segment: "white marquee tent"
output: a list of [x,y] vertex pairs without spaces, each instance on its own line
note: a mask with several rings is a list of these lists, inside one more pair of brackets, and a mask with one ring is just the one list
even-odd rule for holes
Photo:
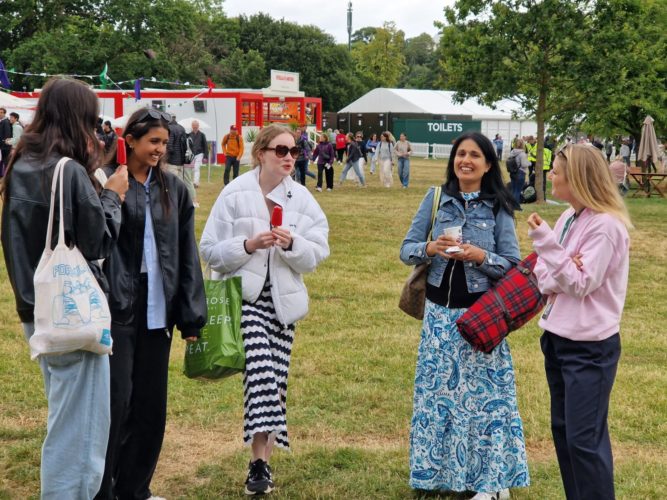
[[505,100],[496,103],[495,109],[478,103],[473,99],[469,99],[460,104],[453,101],[454,91],[403,89],[375,88],[337,112],[341,114],[386,113],[399,113],[422,114],[426,116],[439,115],[445,115],[449,117],[467,117],[472,120],[479,120],[483,123],[481,132],[491,139],[499,132],[507,140],[517,134],[521,136],[536,135],[537,127],[535,121],[516,118],[512,116],[521,116],[521,108],[519,104],[513,101]]

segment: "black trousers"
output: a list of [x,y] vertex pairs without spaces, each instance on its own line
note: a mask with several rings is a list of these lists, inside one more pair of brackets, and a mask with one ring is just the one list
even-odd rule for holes
[[295,160],[295,169],[297,173],[298,180],[301,184],[305,186],[306,182],[305,183],[306,171],[309,163],[308,159]]
[[225,162],[225,167],[223,177],[224,185],[226,185],[231,181],[229,180],[230,174],[230,170],[233,170],[233,175],[232,179],[234,179],[239,175],[240,163],[240,159],[236,157],[231,156],[227,156]]
[[328,169],[323,165],[318,164],[317,188],[322,188],[323,177],[323,173],[326,178],[326,187],[329,189],[333,189],[334,185],[334,167],[332,166]]
[[169,355],[171,344],[171,334],[166,329],[148,330],[146,324],[146,307],[147,285],[144,277],[139,288],[134,311],[135,320],[133,324],[123,325],[112,322],[113,355],[109,357],[111,372],[111,428],[102,485],[96,499],[143,500],[151,496],[150,485],[159,457],[165,431],[167,408],[167,388]]
[[610,395],[614,381],[621,350],[619,333],[601,341],[581,342],[573,341],[545,331],[541,339],[541,345],[545,358],[546,375],[550,391],[552,432],[565,493],[568,500],[611,500],[615,499],[613,471],[613,458],[607,422]]

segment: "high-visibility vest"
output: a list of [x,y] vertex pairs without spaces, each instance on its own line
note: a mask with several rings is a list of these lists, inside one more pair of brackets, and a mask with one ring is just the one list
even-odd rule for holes
[[537,149],[537,143],[533,144],[528,143],[527,142],[525,146],[528,160],[532,163],[536,163]]
[[544,146],[543,155],[543,170],[550,170],[551,163],[552,157],[552,151]]

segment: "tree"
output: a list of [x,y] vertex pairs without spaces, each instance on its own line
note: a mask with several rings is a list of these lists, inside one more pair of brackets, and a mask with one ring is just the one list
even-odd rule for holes
[[[660,0],[599,0],[595,1],[551,0],[536,2],[529,0],[458,0],[453,8],[445,9],[447,23],[441,23],[442,35],[440,49],[440,79],[445,86],[457,91],[457,98],[476,97],[487,105],[503,98],[513,98],[522,104],[527,113],[535,117],[538,127],[537,174],[542,170],[545,123],[555,132],[562,132],[575,125],[599,134],[628,133],[637,136],[644,116],[649,109],[655,116],[664,116],[666,97],[665,44],[659,20],[667,20],[665,3]],[[539,201],[543,201],[541,175],[536,175],[536,189]]]
[[322,97],[324,110],[336,111],[352,100],[362,95],[365,89],[355,72],[351,57],[345,45],[337,45],[332,36],[325,33],[315,26],[301,26],[282,20],[273,20],[269,15],[260,14],[249,17],[239,16],[240,36],[239,47],[242,51],[256,50],[264,59],[267,70],[273,69],[299,72],[301,88],[309,95]]
[[393,22],[384,23],[383,28],[377,28],[375,34],[368,43],[360,43],[353,48],[352,55],[357,71],[362,77],[368,87],[396,87],[402,74],[407,70],[404,52],[404,33],[396,28]]
[[582,131],[607,137],[629,135],[639,141],[643,120],[649,114],[655,118],[658,135],[667,133],[667,46],[662,26],[667,25],[667,3],[658,1],[615,0],[597,3],[592,20],[593,28],[590,34],[590,43],[587,57],[574,60],[577,74],[590,74],[589,78],[578,81],[567,94],[560,96],[560,111],[552,122],[552,128],[563,132],[574,123]]
[[[25,11],[23,2],[0,4],[12,20],[14,31],[9,37],[13,44],[0,53],[5,58],[8,67],[14,67],[23,72],[98,75],[106,62],[109,66],[109,76],[116,81],[132,79],[139,77],[186,81],[205,81],[205,72],[214,62],[203,41],[202,27],[210,20],[207,10],[198,10],[215,3],[205,0],[200,0],[195,4],[187,0],[106,0],[102,2],[57,0],[52,2],[32,1],[34,11],[32,19]],[[13,79],[16,88],[41,86],[45,82],[43,77],[18,77]],[[151,48],[157,56],[149,61],[144,55],[144,50]]]
[[408,70],[403,75],[398,83],[399,88],[410,88],[423,89],[432,88],[436,79],[437,59],[437,44],[433,37],[425,32],[416,37],[407,39],[405,45],[404,53]]
[[269,80],[268,73],[264,59],[258,51],[251,49],[246,53],[237,48],[224,59],[220,61],[216,73],[218,79],[225,87],[234,88],[263,88],[269,86]]
[[535,182],[538,200],[543,202],[542,176],[545,123],[559,111],[551,95],[564,95],[563,91],[578,75],[572,74],[571,61],[577,59],[582,46],[586,46],[586,34],[588,27],[587,13],[589,2],[562,0],[545,0],[541,3],[530,0],[458,0],[454,7],[445,9],[447,25],[441,24],[442,32],[440,47],[441,79],[445,87],[456,91],[459,99],[476,97],[488,106],[503,98],[513,98],[520,101],[526,111],[534,115],[537,123],[538,143]]
[[364,27],[357,30],[351,35],[351,43],[354,47],[355,44],[363,43],[367,44],[373,39],[377,31],[377,28],[368,26],[369,27]]

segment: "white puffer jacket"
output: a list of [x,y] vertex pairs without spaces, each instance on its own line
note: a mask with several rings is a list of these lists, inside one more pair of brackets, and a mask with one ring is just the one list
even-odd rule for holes
[[277,246],[267,249],[260,249],[249,255],[244,248],[244,241],[270,229],[270,214],[259,184],[259,166],[253,170],[238,177],[225,187],[216,201],[206,223],[200,244],[200,252],[203,260],[215,271],[213,278],[242,277],[243,300],[254,303],[260,295],[269,270],[272,297],[278,320],[284,325],[290,324],[306,316],[308,309],[308,294],[302,278],[303,273],[311,272],[329,255],[328,236],[328,224],[325,214],[309,191],[288,176],[266,197],[283,208],[283,227],[291,232],[293,242],[291,250],[287,251]]

